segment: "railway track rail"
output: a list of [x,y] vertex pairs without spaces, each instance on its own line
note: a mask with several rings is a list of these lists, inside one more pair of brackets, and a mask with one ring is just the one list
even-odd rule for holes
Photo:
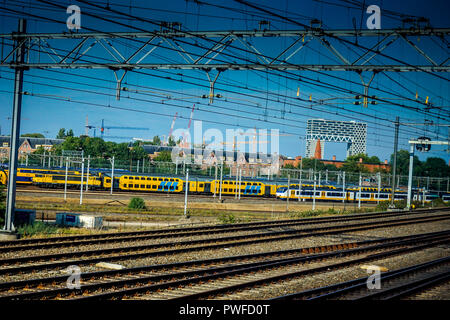
[[271,300],[321,300],[334,299],[357,300],[383,300],[398,299],[410,296],[424,291],[437,285],[450,281],[450,256],[434,260],[404,268],[399,269],[381,274],[381,278],[382,284],[379,289],[367,289],[367,277],[304,291],[277,297]]
[[[417,217],[394,220],[371,222],[367,222],[354,224],[336,225],[296,230],[287,230],[254,234],[202,239],[183,242],[168,242],[164,243],[128,246],[61,253],[41,255],[35,255],[0,259],[0,274],[14,274],[33,271],[66,267],[73,264],[82,265],[86,265],[104,261],[117,261],[151,257],[154,256],[177,254],[181,253],[246,245],[273,241],[288,240],[305,237],[326,235],[380,228],[412,224],[434,222],[450,219],[450,214],[440,214],[435,216],[425,217]],[[154,250],[164,248],[164,250]]]
[[[423,249],[445,243],[450,242],[450,229],[448,231],[359,242],[272,252],[169,264],[148,266],[118,270],[101,271],[82,274],[83,283],[80,289],[70,289],[66,287],[67,276],[52,277],[11,282],[0,283],[0,300],[43,299],[118,299],[150,294],[154,298],[196,298],[209,297],[228,291],[283,279],[290,277],[328,271],[332,268],[337,268],[361,262]],[[344,262],[298,271],[298,266],[317,261],[326,261],[335,258],[351,257],[355,255],[364,255],[361,257]],[[268,272],[273,274],[274,270],[279,275],[267,277]]]
[[101,234],[91,235],[69,236],[46,238],[40,238],[16,240],[4,241],[0,241],[0,253],[18,250],[26,250],[73,246],[76,245],[84,245],[108,243],[123,241],[145,240],[186,236],[203,235],[213,233],[228,233],[242,231],[249,231],[267,228],[268,227],[277,227],[294,226],[315,224],[331,222],[343,222],[357,220],[376,219],[382,217],[384,218],[439,212],[441,209],[431,209],[412,212],[379,213],[361,214],[338,217],[309,218],[305,219],[293,219],[278,221],[269,221],[237,224],[231,225],[201,226],[195,227],[177,228],[153,230]]

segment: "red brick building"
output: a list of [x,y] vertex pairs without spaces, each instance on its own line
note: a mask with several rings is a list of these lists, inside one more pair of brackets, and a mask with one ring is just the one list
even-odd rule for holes
[[[377,169],[383,169],[387,171],[390,171],[390,166],[386,160],[385,159],[384,163],[376,164],[372,164],[362,163],[362,159],[360,157],[360,163],[366,167],[370,172],[374,172]],[[338,161],[334,155],[332,160],[317,159],[325,165],[329,164],[334,165],[338,168],[341,168],[345,163],[345,161]],[[298,156],[294,159],[284,159],[282,165],[284,166],[288,164],[290,164],[294,166],[295,167],[300,167],[302,157]]]

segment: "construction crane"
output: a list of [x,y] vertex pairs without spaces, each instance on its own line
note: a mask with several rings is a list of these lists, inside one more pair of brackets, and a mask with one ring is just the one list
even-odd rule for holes
[[[186,137],[185,132],[183,132],[182,135],[182,142],[180,144],[181,147],[185,148],[189,148],[190,146],[186,139],[187,139],[187,135]],[[190,116],[188,124],[187,131],[189,132],[193,116],[193,115],[195,108],[195,104],[194,104],[191,110]]]
[[[104,123],[104,119],[102,119],[101,127],[97,127],[95,126],[89,125],[88,121],[88,117],[86,117],[86,124],[85,126],[86,130],[85,132],[87,136],[88,134],[88,130],[91,129],[99,128],[101,133],[101,137],[103,140],[104,136],[104,133],[105,129],[112,129],[131,130],[149,130],[149,128],[137,127],[114,126],[105,126]],[[120,138],[127,139],[131,137],[110,136],[107,137],[110,138]],[[94,136],[95,138],[95,133]]]
[[168,145],[170,137],[171,137],[173,130],[174,126],[177,116],[178,113],[176,112],[174,116],[173,121],[172,121],[169,133],[167,137],[166,143],[164,144]]

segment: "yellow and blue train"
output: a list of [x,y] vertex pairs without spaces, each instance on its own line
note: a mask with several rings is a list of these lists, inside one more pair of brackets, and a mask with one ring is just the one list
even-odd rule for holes
[[[217,195],[221,192],[225,196],[234,196],[239,193],[243,197],[256,197],[275,198],[286,200],[288,196],[287,182],[264,181],[255,179],[242,180],[239,184],[235,179],[225,178],[220,186],[220,180],[216,180],[194,177],[189,180],[189,192],[194,194]],[[123,173],[113,178],[113,190],[118,191],[143,192],[160,193],[185,193],[186,182],[183,178],[170,176],[146,175]],[[321,185],[316,187],[315,201],[356,202],[361,198],[361,202],[371,202],[386,201],[391,199],[391,188],[381,188],[379,193],[377,188],[369,187],[362,187],[360,192],[358,187],[350,186],[343,191],[342,187],[333,185]],[[44,188],[63,188],[66,182],[65,169],[33,168],[18,168],[17,173],[17,184],[34,185]],[[88,183],[90,190],[111,190],[111,177],[100,171],[91,171],[88,177],[84,173],[83,186]],[[314,197],[314,185],[305,183],[299,189],[299,184],[290,184],[289,191],[289,200],[312,201]],[[443,201],[450,202],[450,193],[422,192],[415,190],[412,199],[429,202],[437,198],[442,198]],[[80,188],[81,182],[81,172],[74,170],[68,170],[67,183],[68,188]],[[0,184],[7,184],[8,170],[0,169]],[[396,190],[394,200],[406,199],[407,195],[404,191]]]
[[[370,187],[349,187],[344,190],[341,188],[337,188],[331,189],[327,186],[316,187],[315,190],[309,186],[304,186],[300,189],[296,186],[291,185],[289,189],[285,186],[278,189],[276,195],[277,199],[286,200],[289,195],[289,199],[300,201],[320,201],[343,202],[358,202],[375,203],[381,201],[390,201],[392,197],[392,188],[381,188],[378,192],[378,188]],[[430,202],[440,197],[438,192],[428,192],[424,193],[417,190],[413,190],[413,201],[419,201]],[[407,199],[407,191],[396,190],[394,194],[394,200],[403,200]],[[443,201],[450,201],[450,193],[442,193],[442,197]]]

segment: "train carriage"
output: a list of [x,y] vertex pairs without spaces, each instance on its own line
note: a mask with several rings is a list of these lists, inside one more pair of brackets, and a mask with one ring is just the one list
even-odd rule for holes
[[443,195],[442,193],[442,197],[441,195],[443,201],[446,202],[450,202],[450,193],[444,193]]
[[[27,167],[25,168],[18,168],[16,178],[16,184],[23,185],[29,185],[33,184],[33,181],[36,175],[47,174],[65,174],[65,169],[61,169],[39,168],[33,168]],[[0,184],[6,185],[7,183],[9,171],[10,170],[6,169],[0,171]],[[81,172],[74,170],[69,170],[67,174],[74,175],[81,175]]]
[[[159,192],[170,192],[179,193],[183,191],[183,187],[184,181],[178,178],[159,177],[153,176],[124,175],[119,178],[118,188],[121,190],[128,191]],[[111,182],[109,177],[109,188]]]
[[[266,196],[266,186],[264,183],[255,181],[241,181],[240,183],[233,180],[222,180],[222,195],[232,195],[239,194],[242,196]],[[218,195],[220,192],[220,180],[213,180],[211,183],[211,193],[214,193],[214,190]]]
[[[351,187],[346,189],[345,192],[340,189],[335,187],[331,188],[328,186],[323,186],[317,187],[316,185],[315,201],[329,201],[338,202],[336,201],[354,202],[358,201],[370,203],[375,203],[381,201],[387,201],[391,199],[391,193],[386,192],[392,189],[385,188],[381,189],[379,193],[377,188],[365,187],[360,188]],[[302,190],[299,190],[298,185],[291,185],[289,189],[289,199],[306,201],[310,201],[314,200],[314,189],[309,186],[302,186]],[[284,187],[278,188],[276,197],[282,200],[287,200],[288,188]],[[395,191],[394,200],[405,200],[407,197],[407,193],[402,191]]]
[[88,183],[90,189],[98,190],[103,188],[103,183],[101,175],[89,175],[89,177],[83,177],[83,184],[81,181],[81,175],[75,175],[55,174],[37,174],[33,179],[33,184],[39,187],[50,188],[63,188],[66,184],[66,177],[67,179],[67,188],[79,188],[82,183],[84,187]]

